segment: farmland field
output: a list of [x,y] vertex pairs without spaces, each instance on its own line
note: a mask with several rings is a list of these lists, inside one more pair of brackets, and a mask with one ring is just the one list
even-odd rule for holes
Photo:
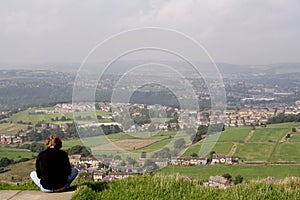
[[221,133],[221,134],[218,141],[244,141],[248,135],[251,130],[251,128],[249,127],[241,127],[235,128],[227,127],[229,128],[225,128],[225,131]]
[[277,141],[279,140],[291,130],[287,128],[257,128],[254,133],[254,134],[250,140],[251,141]]
[[33,153],[30,151],[26,149],[9,148],[5,147],[1,147],[0,150],[0,159],[4,157],[11,158],[9,159],[14,159],[16,161],[22,158],[33,158],[31,157],[37,155],[37,153]]
[[300,149],[299,147],[300,143],[280,143],[282,144],[278,144],[278,147],[274,153],[271,159],[273,161],[296,161],[300,162]]
[[200,149],[202,144],[201,142],[190,146],[183,154],[182,156],[191,156],[191,154],[196,153],[198,156],[198,154],[200,151]]
[[271,124],[267,125],[268,128],[288,128],[292,129],[294,127],[299,127],[300,129],[300,122],[287,122],[289,123],[285,123]]
[[275,146],[275,144],[274,143],[262,142],[260,143],[247,143],[241,144],[243,143],[238,144],[236,152],[234,155],[235,156],[239,157],[245,161],[267,161],[269,158],[272,151]]
[[214,146],[213,151],[214,151],[218,154],[223,154],[228,155],[233,145],[233,143],[223,142],[219,142]]
[[153,143],[149,145],[139,149],[133,152],[153,152],[160,149],[164,148],[164,146],[168,145],[171,141],[173,139],[166,138],[168,139],[163,139]]

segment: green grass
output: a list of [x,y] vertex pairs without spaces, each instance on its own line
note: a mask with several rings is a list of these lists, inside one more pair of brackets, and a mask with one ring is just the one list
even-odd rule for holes
[[30,151],[26,149],[11,148],[7,147],[1,147],[0,150],[0,159],[6,157],[10,159],[12,159],[16,161],[22,158],[32,158],[32,157],[37,155],[37,153],[33,153]]
[[62,142],[63,142],[62,146],[64,146],[61,148],[65,150],[77,145],[83,146],[83,144],[81,140],[79,139],[71,139],[67,140],[63,140]]
[[300,127],[300,122],[287,122],[289,123],[285,123],[271,124],[267,125],[267,128],[287,128],[292,129],[294,127]]
[[280,143],[282,144],[278,144],[278,148],[276,150],[273,154],[272,158],[270,159],[273,161],[295,161],[300,162],[300,152],[299,143]]
[[259,199],[263,200],[268,199],[300,199],[300,179],[283,181],[276,184],[272,183],[258,182],[243,184],[228,188],[226,190],[197,185],[190,182],[183,177],[176,175],[171,176],[137,176],[117,181],[113,181],[108,183],[92,183],[83,185],[77,188],[76,193],[72,196],[72,200],[93,199],[115,199],[126,200],[131,199],[138,200],[136,199],[155,200],[165,200],[200,199],[205,199],[209,200],[220,199]]
[[176,174],[178,173],[183,176],[187,176],[197,180],[207,180],[211,176],[218,175],[222,175],[226,173],[230,174],[234,177],[239,174],[244,177],[245,180],[253,180],[261,178],[265,178],[269,176],[277,178],[282,179],[289,176],[300,176],[300,165],[216,165],[212,166],[171,166],[163,168],[157,174],[166,175]]
[[191,156],[191,154],[196,153],[197,155],[199,154],[202,143],[199,143],[192,145],[183,153],[182,157]]
[[290,142],[300,142],[300,133],[293,133],[290,139]]
[[251,130],[251,128],[249,127],[237,127],[239,128],[226,127],[224,132],[222,132],[220,136],[218,141],[244,141],[248,135]]
[[33,181],[27,181],[23,182],[21,185],[17,185],[15,182],[14,184],[5,182],[0,182],[0,190],[40,190],[37,185],[35,185]]
[[[233,145],[233,143],[229,142],[219,142],[217,143],[216,143],[212,150],[219,154],[228,154],[230,151]],[[182,156],[185,157],[185,156],[189,156],[194,153],[196,153],[198,156],[200,151],[202,143],[198,143],[191,146],[186,150]]]
[[227,154],[225,155],[229,154],[230,151],[233,145],[233,143],[223,142],[219,142],[214,146],[213,151],[214,151],[218,154]]
[[239,157],[245,161],[268,161],[271,153],[276,144],[273,143],[264,142],[260,143],[247,143],[241,144],[243,143],[238,144],[236,152],[234,155],[235,156]]
[[0,173],[0,181],[4,181],[4,182],[8,181],[9,182],[13,181],[17,182],[29,180],[30,178],[30,173],[35,170],[35,159],[28,161],[11,165],[5,168],[10,170],[9,171],[4,173]]
[[257,128],[254,133],[250,140],[251,142],[256,141],[266,141],[264,142],[271,141],[277,141],[279,140],[290,131],[288,128]]

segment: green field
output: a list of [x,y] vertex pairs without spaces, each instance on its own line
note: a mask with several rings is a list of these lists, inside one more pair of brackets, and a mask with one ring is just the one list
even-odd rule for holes
[[271,124],[267,125],[268,128],[287,128],[292,129],[294,127],[299,127],[300,129],[300,122],[287,122],[289,123],[285,123]]
[[37,155],[37,153],[33,153],[29,150],[25,149],[12,148],[6,147],[1,147],[0,150],[0,159],[6,157],[10,159],[12,159],[16,161],[22,158],[32,158],[32,157]]
[[276,144],[273,143],[263,142],[261,143],[250,143],[238,144],[238,146],[235,154],[233,155],[239,157],[245,161],[268,161],[271,153]]
[[278,144],[278,146],[273,155],[271,159],[273,161],[295,161],[300,162],[300,149],[299,147],[300,143],[291,143],[287,142],[289,143],[284,143]]
[[201,143],[194,144],[189,147],[183,154],[182,156],[191,156],[191,154],[196,153],[198,156],[202,143],[200,142]]
[[214,151],[219,154],[223,154],[228,155],[233,145],[233,143],[223,142],[218,142],[214,147],[212,151]]
[[287,134],[292,129],[286,128],[256,128],[254,134],[250,140],[251,142],[256,141],[260,141],[258,142],[265,141],[277,141],[279,140]]
[[82,146],[83,144],[81,140],[79,139],[71,139],[69,140],[65,140],[61,141],[63,142],[62,146],[64,146],[61,148],[65,149],[68,149],[74,146],[78,145]]
[[300,133],[293,133],[290,139],[290,142],[300,142]]
[[187,176],[199,180],[207,180],[211,176],[218,175],[222,175],[226,173],[230,174],[234,177],[239,174],[244,177],[245,180],[251,180],[261,178],[265,178],[271,176],[277,178],[282,179],[288,176],[300,176],[300,165],[215,165],[211,166],[175,166],[177,167],[172,166],[166,167],[161,170],[157,173],[165,175],[174,174],[178,173],[183,176]]
[[218,141],[244,141],[248,135],[251,130],[251,128],[249,127],[237,127],[239,128],[226,127],[224,132],[222,132],[220,136]]

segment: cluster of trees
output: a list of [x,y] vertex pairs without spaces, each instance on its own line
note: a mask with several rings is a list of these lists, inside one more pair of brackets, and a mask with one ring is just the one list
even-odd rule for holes
[[170,149],[166,147],[161,150],[154,153],[151,157],[154,158],[167,158],[171,159],[172,153]]
[[152,172],[160,168],[155,163],[155,162],[150,159],[146,159],[148,160],[145,160],[144,166],[143,166],[145,170],[145,172]]
[[166,158],[171,159],[172,156],[178,156],[178,154],[185,146],[186,142],[183,137],[179,139],[174,142],[174,148],[175,149],[171,150],[167,147],[164,148],[159,151],[153,153],[152,158]]
[[192,134],[191,138],[191,140],[193,144],[198,142],[198,141],[202,140],[205,135],[209,132],[209,134],[211,134],[221,132],[225,130],[225,125],[223,123],[220,123],[216,124],[212,124],[209,126],[204,125],[200,125],[197,129],[197,130],[196,134],[193,134],[194,132],[195,131],[191,128],[190,128],[185,131],[189,134]]
[[108,126],[102,125],[99,127],[80,127],[78,130],[82,136],[86,137],[95,136],[103,135],[103,134],[107,135],[115,133],[119,133],[123,131],[122,130],[118,125],[112,125]]
[[65,117],[67,116],[62,116],[61,118],[57,117],[53,118],[51,118],[51,121],[67,121],[72,119]]
[[[130,109],[130,113],[132,117],[135,124],[140,125],[147,124],[151,122],[150,116],[149,114],[149,110],[146,108],[140,108],[136,107],[138,108],[132,108]],[[141,115],[132,116],[134,113],[138,113]]]
[[[48,136],[52,134],[56,134],[61,138],[63,139],[68,138],[78,138],[78,134],[74,123],[68,123],[69,128],[67,130],[63,131],[59,128],[57,129],[49,129],[51,128],[44,129],[40,131],[33,129],[30,127],[27,128],[32,130],[31,131],[31,132],[25,136],[22,137],[23,141],[41,141],[45,140]],[[38,122],[37,125],[38,126],[43,122]]]
[[[31,159],[27,158],[22,158],[17,161],[16,161],[12,159],[10,159],[6,157],[2,158],[0,160],[0,166],[1,168],[6,167],[11,164],[14,164],[27,161]],[[3,169],[2,171],[4,171]]]
[[244,178],[240,175],[237,175],[233,180],[233,177],[228,173],[221,175],[228,180],[234,183],[235,185],[240,184],[242,183]]
[[91,155],[91,150],[88,148],[84,146],[79,145],[75,145],[77,146],[74,146],[70,148],[67,150],[68,154],[72,155],[73,154],[79,154],[84,157],[92,156]]
[[45,145],[41,143],[34,142],[30,144],[27,144],[29,143],[24,144],[18,148],[26,149],[30,150],[32,152],[38,153],[44,150],[45,149]]
[[283,113],[281,113],[269,119],[268,120],[267,124],[283,123],[286,122],[300,122],[300,114],[295,115],[291,114],[286,115]]

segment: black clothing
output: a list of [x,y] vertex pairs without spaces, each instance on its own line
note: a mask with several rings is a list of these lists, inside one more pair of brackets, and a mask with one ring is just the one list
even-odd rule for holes
[[69,161],[68,154],[64,151],[54,148],[47,148],[47,149],[39,153],[39,154],[36,161],[36,169],[37,175],[41,180],[40,182],[42,186],[46,189],[54,189],[52,190],[58,189],[64,187],[67,182],[68,177],[71,173],[71,166]]

